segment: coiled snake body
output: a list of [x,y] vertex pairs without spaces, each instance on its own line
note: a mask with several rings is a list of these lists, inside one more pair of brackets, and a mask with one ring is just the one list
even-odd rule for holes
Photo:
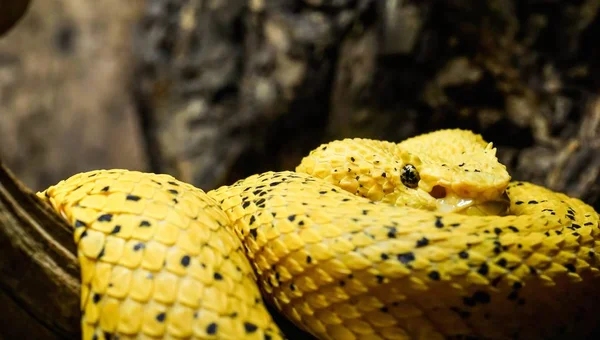
[[263,298],[294,323],[321,339],[440,339],[449,337],[512,338],[531,339],[587,335],[597,318],[600,246],[597,211],[580,201],[529,183],[511,181],[505,167],[496,160],[495,149],[478,135],[462,130],[443,130],[409,139],[399,144],[363,139],[348,139],[325,144],[311,152],[294,171],[266,172],[207,193],[170,176],[119,170],[82,172],[38,194],[73,225],[82,275],[82,330],[84,339],[201,339],[276,339],[284,337],[263,304]]

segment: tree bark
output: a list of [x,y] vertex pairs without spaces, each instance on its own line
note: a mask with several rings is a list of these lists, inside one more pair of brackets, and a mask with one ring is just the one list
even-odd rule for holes
[[345,137],[365,137],[397,141],[431,130],[454,127],[473,129],[498,146],[499,155],[515,179],[532,181],[580,198],[600,208],[600,103],[599,94],[600,54],[595,37],[600,34],[599,1],[562,2],[494,0],[404,1],[399,0],[295,1],[249,1],[149,0],[137,39],[139,55],[138,102],[148,127],[146,131],[156,171],[169,172],[206,190],[264,170],[292,169],[307,152],[322,142]]
[[80,317],[79,298],[80,287],[78,263],[71,229],[61,218],[35,197],[31,191],[20,184],[18,180],[0,162],[0,248],[2,252],[0,259],[0,299],[3,303],[1,337],[8,339],[14,339],[20,337],[31,339],[73,339],[80,338],[79,321]]

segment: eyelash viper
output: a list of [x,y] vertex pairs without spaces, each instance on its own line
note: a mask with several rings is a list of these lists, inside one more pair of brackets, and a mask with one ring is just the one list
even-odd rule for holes
[[319,339],[432,339],[477,337],[495,339],[518,338],[530,339],[585,335],[595,322],[599,277],[599,216],[595,210],[581,201],[530,183],[512,181],[504,166],[497,161],[495,149],[480,136],[465,130],[441,130],[396,143],[362,139],[347,139],[324,144],[305,157],[295,171],[270,172],[255,175],[207,193],[168,175],[122,170],[97,170],[75,175],[37,194],[73,225],[81,271],[82,338],[87,339],[242,339],[279,339],[284,337],[263,304],[263,298],[289,319]]

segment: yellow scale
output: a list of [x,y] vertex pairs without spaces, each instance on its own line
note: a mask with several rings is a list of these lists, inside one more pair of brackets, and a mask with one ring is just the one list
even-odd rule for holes
[[494,338],[541,338],[563,334],[576,337],[590,331],[598,303],[598,214],[583,202],[529,183],[511,182],[504,166],[497,162],[494,148],[477,135],[461,130],[444,130],[398,143],[357,139],[332,142],[316,149],[292,172],[269,172],[253,176],[208,193],[168,176],[121,170],[102,170],[78,174],[38,194],[73,225],[82,275],[83,339],[242,339],[279,339],[283,336],[263,303],[262,296],[295,324],[321,339],[436,339],[464,335]]

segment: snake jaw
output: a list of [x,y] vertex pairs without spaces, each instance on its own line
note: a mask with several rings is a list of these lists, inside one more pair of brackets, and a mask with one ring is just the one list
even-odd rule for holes
[[474,205],[476,200],[461,197],[456,195],[448,195],[445,197],[436,199],[437,211],[444,213],[453,213],[462,211]]
[[434,186],[430,194],[435,199],[436,211],[443,213],[456,213],[473,216],[502,216],[507,214],[510,206],[510,202],[506,194],[501,195],[490,199],[485,195],[476,198],[463,196],[456,192],[440,186]]

